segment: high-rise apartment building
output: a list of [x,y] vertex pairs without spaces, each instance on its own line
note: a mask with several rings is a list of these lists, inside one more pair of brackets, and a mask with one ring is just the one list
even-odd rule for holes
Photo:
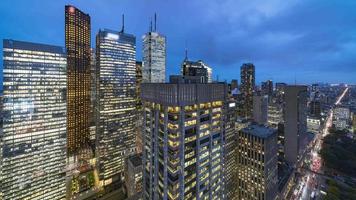
[[97,109],[97,151],[97,155],[100,184],[105,186],[120,179],[124,171],[124,162],[126,157],[135,152],[135,136],[137,115],[136,108],[136,37],[130,34],[105,29],[98,32],[96,39],[96,54],[98,88]]
[[80,157],[79,154],[86,154],[89,149],[90,129],[89,131],[91,115],[90,109],[91,107],[91,82],[90,84],[91,76],[91,51],[90,47],[91,43],[91,39],[90,35],[91,27],[90,16],[71,5],[67,5],[65,8],[65,41],[67,53],[67,138],[68,156],[72,157],[76,160]]
[[164,83],[166,78],[166,37],[163,35],[157,32],[156,27],[156,18],[154,28],[153,30],[151,24],[150,31],[143,36],[143,57],[142,78],[143,83]]
[[240,90],[242,98],[242,116],[246,118],[252,118],[253,108],[253,94],[255,86],[255,66],[251,63],[246,63],[241,66],[241,73],[240,71],[241,79],[241,86]]
[[212,81],[212,69],[206,64],[202,61],[201,60],[195,61],[190,61],[186,58],[183,62],[181,66],[182,75],[185,76],[192,76],[201,77],[203,82],[206,83],[211,83]]
[[285,86],[285,111],[284,115],[285,119],[284,130],[285,143],[284,147],[285,157],[286,161],[292,165],[297,162],[300,151],[300,142],[301,138],[305,136],[307,129],[307,86]]
[[190,79],[190,77],[172,77],[170,83],[162,84],[152,83],[142,84],[142,96],[144,115],[144,133],[143,168],[144,184],[143,199],[224,199],[223,181],[224,149],[224,114],[227,91],[226,84],[222,83],[206,84],[202,84],[200,79]]
[[268,200],[274,200],[277,195],[277,184],[278,180],[277,163],[277,133],[275,129],[271,129],[260,125],[251,125],[238,131],[238,176],[237,180],[238,184],[237,191],[238,189],[238,199],[253,200],[259,200],[263,199]]
[[253,120],[257,123],[262,125],[266,125],[268,121],[268,95],[256,94],[254,94],[253,99]]
[[66,68],[66,57],[64,48],[55,46],[10,40],[3,40],[3,53],[4,67],[3,72],[4,78],[3,83],[4,87],[3,122],[3,133],[0,137],[2,153],[2,160],[0,168],[0,176],[2,176],[1,188],[4,200],[10,200],[29,199],[33,200],[56,199],[64,199],[66,192],[66,176],[65,172],[66,162]]

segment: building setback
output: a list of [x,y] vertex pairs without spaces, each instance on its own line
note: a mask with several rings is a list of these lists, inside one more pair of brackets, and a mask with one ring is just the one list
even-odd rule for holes
[[300,149],[299,147],[301,138],[306,134],[307,128],[307,86],[285,86],[285,105],[284,122],[285,120],[284,129],[284,133],[285,141],[284,146],[285,160],[292,165],[296,163],[298,159]]
[[10,40],[4,40],[3,43],[4,76],[3,133],[0,137],[2,153],[2,160],[0,168],[0,177],[2,173],[1,192],[4,200],[10,200],[29,199],[33,200],[54,199],[61,199],[65,198],[66,186],[66,176],[65,172],[66,162],[66,57],[64,48],[55,46]]
[[242,99],[242,113],[241,113],[243,117],[250,119],[253,117],[253,94],[255,86],[255,66],[251,63],[246,63],[241,66],[241,73],[240,71],[241,79],[241,85],[240,87]]
[[277,166],[277,153],[278,149],[277,142],[277,132],[275,129],[271,129],[261,125],[251,125],[242,129],[238,133],[238,175],[238,199],[253,200],[258,200],[262,199],[269,200],[274,200],[277,195],[277,183],[278,179]]
[[90,47],[91,43],[91,27],[90,16],[71,5],[67,5],[65,8],[65,41],[67,52],[67,133],[68,156],[72,157],[77,161],[79,154],[85,154],[89,148],[90,132],[89,128],[90,126],[91,114],[90,110],[91,106],[91,86],[90,82],[91,76],[91,51]]
[[136,106],[136,48],[136,41],[135,36],[121,32],[104,29],[99,31],[96,38],[97,74],[98,85],[97,112],[97,150],[97,154],[100,184],[105,186],[118,180],[122,175],[124,171],[124,162],[126,157],[135,152],[135,130],[137,117]]
[[152,83],[142,84],[142,96],[144,115],[143,132],[144,144],[143,154],[144,182],[143,199],[223,199],[223,159],[224,147],[223,143],[224,127],[224,109],[227,93],[227,87],[225,83],[205,84],[200,83],[200,78],[197,79],[177,76],[171,78],[171,83],[161,84],[154,84]]
[[166,37],[163,35],[157,32],[156,27],[156,19],[155,21],[155,28],[150,27],[150,31],[143,36],[143,62],[142,73],[143,83],[165,83],[166,73]]

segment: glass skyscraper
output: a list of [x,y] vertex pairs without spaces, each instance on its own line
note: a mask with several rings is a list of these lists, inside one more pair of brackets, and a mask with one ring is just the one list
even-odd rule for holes
[[90,80],[91,78],[91,64],[90,33],[91,29],[90,24],[90,16],[84,13],[78,9],[68,4],[65,8],[65,38],[67,53],[67,81],[68,91],[67,95],[68,101],[67,107],[68,111],[67,115],[68,137],[68,152],[69,156],[76,156],[87,152],[89,145],[90,133],[89,126],[90,128],[91,88]]
[[135,152],[136,120],[137,120],[136,113],[136,40],[135,36],[121,32],[104,29],[99,31],[96,38],[97,76],[98,85],[97,104],[97,153],[99,172],[99,177],[103,186],[107,185],[118,180],[123,173],[124,169],[124,161],[127,156]]
[[246,63],[241,66],[241,73],[240,71],[241,79],[241,84],[240,89],[242,97],[241,114],[244,118],[251,119],[253,114],[253,93],[255,89],[255,66],[251,63]]
[[3,40],[4,78],[4,100],[3,133],[0,138],[3,142],[2,148],[2,164],[0,168],[3,179],[1,185],[4,200],[7,199],[15,200],[20,199],[42,200],[49,199],[65,199],[66,184],[65,186],[66,148],[66,62],[65,50],[61,47],[10,40]]
[[165,72],[166,74],[166,37],[157,32],[151,30],[143,36],[143,68],[142,73],[143,79],[143,83],[149,83],[147,82],[158,83],[164,83],[166,77]]

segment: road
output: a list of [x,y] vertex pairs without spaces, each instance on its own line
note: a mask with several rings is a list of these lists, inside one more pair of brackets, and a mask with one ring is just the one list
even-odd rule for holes
[[[306,156],[305,161],[311,160],[309,167],[310,170],[305,170],[303,176],[300,180],[296,189],[294,193],[296,198],[294,199],[305,200],[312,199],[311,196],[316,196],[320,194],[320,185],[323,184],[323,178],[317,174],[312,172],[323,173],[321,168],[322,164],[322,160],[318,152],[321,150],[323,138],[329,134],[329,129],[332,125],[333,115],[333,109],[331,109],[328,114],[328,116],[323,128],[322,133],[317,135],[314,147],[310,151],[310,157]],[[333,107],[333,108],[337,105],[339,105],[349,89],[347,86],[342,93],[337,99]]]

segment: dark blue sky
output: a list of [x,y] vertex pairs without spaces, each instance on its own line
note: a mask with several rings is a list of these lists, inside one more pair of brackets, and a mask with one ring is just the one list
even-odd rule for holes
[[350,83],[356,83],[356,0],[201,0],[66,0],[0,0],[0,39],[6,38],[64,46],[64,5],[71,4],[90,14],[92,21],[92,45],[95,41],[95,35],[100,28],[121,29],[121,14],[125,14],[125,31],[137,36],[137,59],[141,60],[142,35],[148,31],[150,18],[156,11],[158,15],[158,31],[167,36],[167,74],[174,74],[179,73],[180,64],[184,57],[185,46],[188,46],[188,57],[193,60],[202,59],[213,68],[214,79],[218,74],[221,80],[240,79],[239,70],[242,63],[251,62],[255,63],[257,83],[267,79],[271,79],[276,82],[294,83],[295,77],[298,83],[326,82],[333,83],[341,82]]

